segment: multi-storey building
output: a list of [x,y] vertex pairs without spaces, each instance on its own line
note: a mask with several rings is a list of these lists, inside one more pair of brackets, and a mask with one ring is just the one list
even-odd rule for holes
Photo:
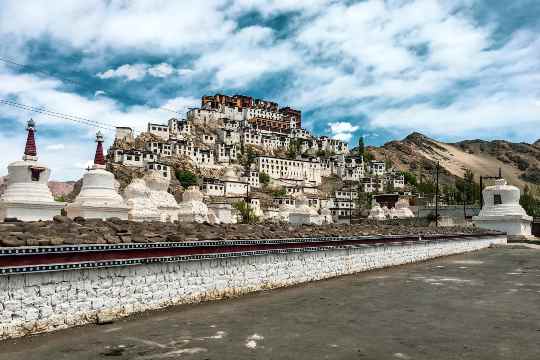
[[368,169],[371,175],[379,176],[383,176],[385,174],[386,170],[386,165],[384,161],[376,160],[371,160],[368,165]]
[[173,150],[172,151],[173,146],[172,144],[165,142],[160,142],[152,141],[147,143],[146,144],[147,150],[148,150],[153,153],[156,154],[163,156],[168,157],[172,156]]
[[319,158],[313,158],[308,160],[298,159],[289,159],[265,156],[256,157],[257,168],[259,172],[264,172],[269,175],[271,179],[279,179],[288,180],[305,181],[318,186],[321,182],[321,166]]
[[167,125],[158,124],[148,123],[148,132],[152,134],[161,138],[162,140],[167,141],[169,140],[169,126]]
[[[257,99],[247,96],[240,95],[228,96],[220,94],[212,96],[203,96],[201,108],[207,111],[214,111],[223,115],[227,118],[234,120],[246,121],[257,127],[270,130],[287,130],[301,127],[301,112],[289,107],[279,108],[277,103],[265,100]],[[212,115],[204,114],[198,113],[206,118],[212,117]],[[213,117],[220,117],[213,114]]]

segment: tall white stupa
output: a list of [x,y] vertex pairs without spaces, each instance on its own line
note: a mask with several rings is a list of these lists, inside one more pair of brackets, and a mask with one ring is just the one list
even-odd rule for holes
[[60,215],[65,203],[55,201],[48,187],[48,183],[50,171],[45,165],[38,163],[37,150],[35,140],[35,123],[31,118],[27,124],[27,139],[23,159],[12,163],[8,165],[8,173],[7,186],[3,194],[0,199],[0,218],[2,221],[6,218],[16,218],[23,221],[51,220],[56,215]]
[[473,217],[473,221],[478,227],[506,232],[509,236],[531,236],[531,225],[533,218],[527,215],[525,211],[519,203],[520,197],[520,192],[519,188],[507,184],[506,179],[498,179],[494,186],[487,187],[482,191],[484,202],[483,206],[478,216]]
[[128,220],[128,208],[124,200],[118,193],[116,189],[116,181],[112,173],[105,170],[106,166],[103,150],[103,136],[99,130],[96,136],[96,141],[97,145],[93,165],[83,177],[83,184],[80,192],[74,202],[68,205],[67,210],[67,215],[72,218],[79,216],[86,218],[92,218],[105,219],[115,217],[124,220]]

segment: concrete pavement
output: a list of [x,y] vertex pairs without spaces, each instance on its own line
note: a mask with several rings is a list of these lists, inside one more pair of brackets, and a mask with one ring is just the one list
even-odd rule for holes
[[0,360],[117,359],[415,359],[540,359],[540,249],[505,247],[439,259],[423,263],[352,275],[291,288],[260,293],[236,299],[175,307],[166,310],[142,314],[107,325],[93,325],[53,333],[0,342]]

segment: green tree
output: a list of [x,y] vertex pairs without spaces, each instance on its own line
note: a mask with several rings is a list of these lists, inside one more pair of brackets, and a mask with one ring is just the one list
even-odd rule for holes
[[278,189],[273,190],[271,194],[272,194],[273,197],[283,197],[287,196],[287,192],[285,188],[283,187],[281,187]]
[[525,186],[523,193],[520,198],[520,205],[524,208],[528,215],[535,217],[540,217],[540,200],[536,199],[531,191],[528,186]]
[[417,180],[415,175],[409,172],[402,172],[402,174],[404,177],[405,183],[414,186],[418,185],[417,184]]
[[184,188],[198,184],[198,177],[193,173],[189,171],[185,170],[177,170],[175,173],[177,179]]
[[259,175],[259,181],[263,186],[267,186],[270,182],[270,177],[267,173],[263,172],[262,171]]
[[289,159],[293,159],[297,157],[300,153],[300,152],[302,141],[301,139],[291,139],[289,143],[288,149],[287,152],[287,156]]
[[358,142],[358,153],[359,155],[363,155],[365,151],[365,146],[363,136],[360,136]]
[[246,171],[250,171],[249,170],[251,166],[254,162],[257,156],[252,146],[248,145],[245,150],[244,156],[243,157],[241,163],[244,167]]
[[259,222],[259,219],[251,205],[244,201],[240,201],[233,204],[233,208],[237,210],[240,214],[241,218],[241,223],[247,224],[251,224]]

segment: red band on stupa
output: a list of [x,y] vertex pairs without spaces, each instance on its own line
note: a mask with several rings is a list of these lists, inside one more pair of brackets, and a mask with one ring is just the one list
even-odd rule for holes
[[28,132],[26,144],[24,154],[28,156],[37,156],[37,151],[34,134],[34,129],[32,128],[28,128]]
[[97,144],[95,156],[94,160],[94,164],[97,165],[106,165],[104,156],[103,151],[102,141],[98,141]]

